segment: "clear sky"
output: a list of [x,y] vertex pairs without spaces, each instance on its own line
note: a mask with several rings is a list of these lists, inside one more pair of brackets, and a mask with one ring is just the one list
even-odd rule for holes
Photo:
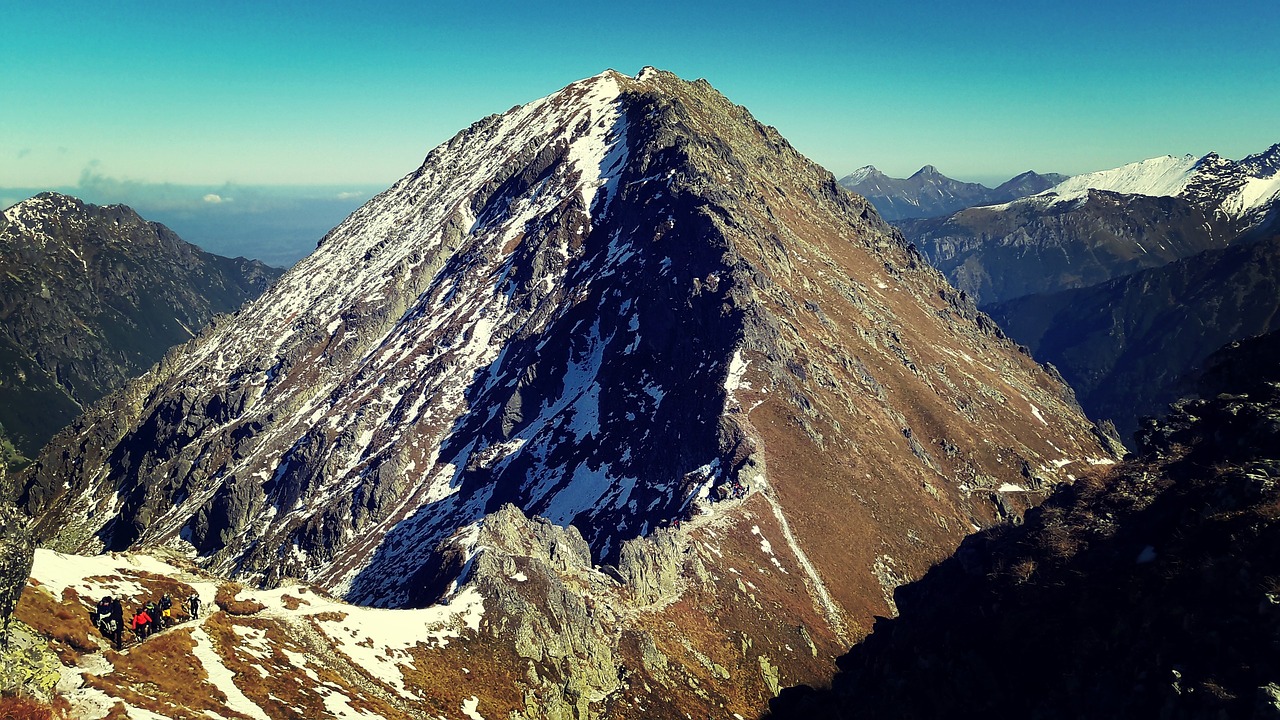
[[5,2],[0,57],[0,187],[67,187],[85,180],[210,185],[228,183],[386,186],[416,167],[428,150],[482,116],[537,98],[610,67],[632,75],[646,64],[705,79],[839,176],[867,163],[901,177],[929,162],[955,178],[997,181],[1027,169],[1075,174],[1163,154],[1218,152],[1235,160],[1280,141],[1280,3],[1259,0],[996,2],[990,0],[894,2],[700,2],[689,0],[618,3],[484,2],[206,2]]

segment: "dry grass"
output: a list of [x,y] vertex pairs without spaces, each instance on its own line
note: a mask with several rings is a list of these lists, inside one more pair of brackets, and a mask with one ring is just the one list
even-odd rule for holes
[[225,583],[219,586],[215,598],[216,605],[230,615],[241,616],[253,615],[264,610],[266,606],[254,600],[237,600],[236,596],[245,589],[239,583]]
[[[227,716],[229,712],[225,707],[226,696],[207,681],[207,672],[194,656],[195,643],[189,630],[174,630],[151,638],[126,653],[106,652],[105,656],[114,667],[113,672],[100,676],[85,674],[86,684],[137,707],[166,717],[186,719],[207,718],[206,710]],[[231,717],[244,717],[231,712]]]
[[6,696],[0,698],[0,720],[60,720],[66,717],[65,713],[58,710],[46,703],[24,696]]
[[61,602],[53,598],[46,589],[29,585],[24,591],[13,617],[34,629],[39,634],[49,639],[52,648],[64,664],[75,664],[81,654],[98,650],[99,646],[96,639],[100,635],[90,620],[89,609],[72,589],[65,591]]
[[488,718],[505,717],[517,714],[524,709],[524,697],[514,669],[527,669],[529,661],[516,655],[512,638],[505,633],[499,638],[485,632],[468,638],[464,642],[452,642],[443,648],[414,647],[409,650],[414,664],[401,666],[406,685],[414,689],[423,699],[423,717],[454,716],[462,699],[475,696],[481,699],[480,713]]
[[[204,626],[222,660],[223,665],[238,677],[251,678],[251,682],[240,684],[241,691],[273,717],[304,719],[329,716],[325,701],[325,696],[336,692],[347,697],[355,710],[390,718],[405,717],[404,713],[382,701],[365,690],[366,681],[354,673],[349,676],[322,659],[315,659],[319,653],[305,645],[306,637],[298,635],[277,622],[261,618],[234,618],[224,614],[211,616]],[[271,652],[264,656],[260,647],[248,648],[238,628],[251,628],[264,635]],[[299,657],[307,658],[304,668],[294,663]],[[315,678],[302,681],[307,672],[314,674]]]

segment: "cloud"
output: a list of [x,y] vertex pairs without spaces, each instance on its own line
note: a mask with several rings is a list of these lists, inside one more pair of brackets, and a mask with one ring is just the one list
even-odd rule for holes
[[16,155],[16,159],[22,159],[26,157],[31,154],[32,150],[30,147],[26,147],[19,150]]
[[231,202],[233,198],[225,198],[215,193],[209,193],[204,195],[202,199],[205,203],[214,204],[221,204],[227,202]]
[[338,200],[347,200],[367,197],[369,195],[367,192],[347,191],[339,192],[336,196]]

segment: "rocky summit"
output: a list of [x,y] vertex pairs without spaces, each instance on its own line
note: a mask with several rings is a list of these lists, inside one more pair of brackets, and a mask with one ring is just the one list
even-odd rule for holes
[[[609,71],[475,124],[430,152],[420,167],[350,216],[259,299],[211,328],[59,436],[21,478],[20,500],[51,547],[86,552],[162,546],[192,556],[203,569],[265,588],[301,580],[360,604],[404,608],[480,594],[485,618],[442,651],[452,667],[491,667],[482,703],[496,715],[682,717],[685,713],[756,712],[780,685],[829,673],[831,658],[868,629],[872,616],[894,614],[892,590],[950,552],[967,533],[1006,517],[1014,519],[1046,493],[1111,455],[1067,388],[1008,340],[863,201],[706,83],[647,68],[633,78]],[[461,660],[476,649],[490,660]]]
[[8,208],[0,216],[0,426],[19,452],[30,457],[89,404],[147,370],[172,346],[189,340],[217,314],[229,312],[260,293],[282,272],[256,261],[215,256],[185,242],[165,226],[147,221],[125,205],[99,207],[58,193],[44,193]]

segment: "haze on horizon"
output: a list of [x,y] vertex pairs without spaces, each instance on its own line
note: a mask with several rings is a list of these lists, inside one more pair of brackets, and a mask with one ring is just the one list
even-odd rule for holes
[[[224,3],[204,6],[73,1],[56,4],[21,3],[5,9],[12,32],[0,48],[7,99],[0,107],[0,208],[52,188],[98,203],[127,203],[215,253],[253,255],[278,265],[291,264],[347,213],[418,166],[427,151],[477,120],[611,68],[633,75],[646,64],[708,81],[839,177],[869,163],[891,176],[906,177],[928,163],[954,178],[995,185],[1027,169],[1070,174],[1107,168],[1158,155],[1217,152],[1235,160],[1280,142],[1280,43],[1280,6],[1232,2],[1033,3],[1010,10],[993,2],[849,3],[671,2],[593,10],[501,1],[485,4],[396,0],[372,8],[329,0],[306,3]],[[266,237],[290,247],[280,252],[255,249]]]

